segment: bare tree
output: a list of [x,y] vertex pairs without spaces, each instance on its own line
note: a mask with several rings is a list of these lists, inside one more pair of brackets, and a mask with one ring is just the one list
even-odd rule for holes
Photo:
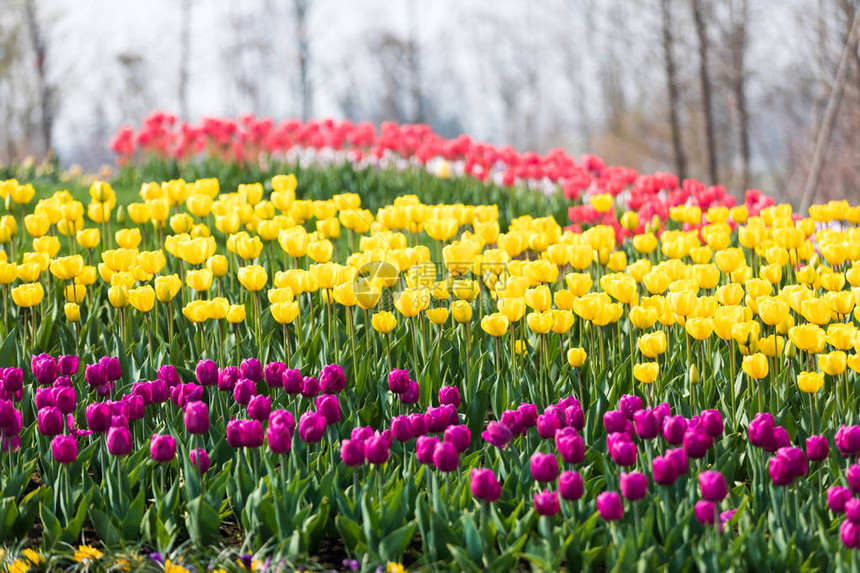
[[312,88],[309,76],[310,57],[307,18],[311,0],[294,0],[294,7],[296,22],[297,33],[296,35],[299,59],[301,115],[303,121],[308,121],[312,114],[312,103],[313,99]]
[[750,188],[750,151],[749,114],[746,93],[746,54],[748,42],[748,35],[747,31],[749,15],[748,4],[747,0],[740,0],[731,4],[730,11],[730,28],[728,41],[731,64],[731,70],[729,82],[737,112],[738,120],[738,147],[740,151],[742,171],[741,178],[743,189]]
[[708,172],[712,185],[718,181],[718,170],[715,129],[712,105],[712,90],[708,58],[709,42],[703,4],[708,0],[691,0],[691,7],[695,25],[699,52],[699,75],[703,112],[705,123],[708,164]]
[[673,22],[671,8],[672,0],[661,0],[661,8],[664,58],[669,100],[670,120],[672,139],[677,175],[682,179],[686,178],[686,158],[683,145],[679,113],[679,93],[676,64],[674,54],[674,43],[672,31]]
[[181,118],[185,121],[190,121],[188,102],[189,67],[191,38],[191,20],[192,0],[182,0],[181,5],[180,28],[180,52],[179,89],[180,111]]
[[53,144],[52,134],[54,120],[53,91],[48,81],[46,71],[47,49],[43,27],[38,17],[36,0],[26,0],[24,5],[27,25],[34,50],[36,71],[38,104],[40,117],[39,126],[44,152],[48,153],[52,148]]
[[407,5],[407,15],[409,39],[408,48],[408,52],[409,68],[411,80],[411,89],[413,104],[413,114],[412,121],[415,123],[422,123],[425,121],[424,98],[422,91],[421,66],[418,37],[418,29],[415,12],[415,8],[416,0],[408,0]]

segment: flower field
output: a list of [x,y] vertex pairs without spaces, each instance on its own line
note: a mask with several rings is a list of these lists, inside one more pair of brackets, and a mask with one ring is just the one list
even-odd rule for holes
[[0,349],[0,532],[9,571],[49,568],[284,571],[293,569],[502,571],[507,570],[856,570],[860,565],[860,335],[860,208],[836,201],[799,213],[752,189],[740,205],[722,187],[605,165],[599,158],[525,154],[460,138],[446,141],[422,126],[371,125],[212,120],[190,127],[157,113],[138,131],[123,129],[113,141],[121,168],[111,181],[11,169],[0,184],[7,211],[0,218],[0,287],[4,296]]

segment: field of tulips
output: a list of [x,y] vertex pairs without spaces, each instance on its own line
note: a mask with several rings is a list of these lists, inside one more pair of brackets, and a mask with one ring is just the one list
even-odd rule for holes
[[[444,141],[418,126],[387,126],[380,134],[361,126],[293,126],[272,142],[236,145],[241,128],[171,131],[163,118],[146,138],[123,131],[117,139],[122,168],[112,183],[32,174],[34,181],[0,179],[0,285],[3,301],[0,347],[0,542],[8,571],[51,569],[201,571],[321,569],[376,571],[433,570],[754,570],[857,571],[860,534],[860,209],[843,202],[815,206],[805,215],[752,190],[740,206],[723,189],[556,155],[528,158],[471,142]],[[286,138],[301,149],[272,146]]]

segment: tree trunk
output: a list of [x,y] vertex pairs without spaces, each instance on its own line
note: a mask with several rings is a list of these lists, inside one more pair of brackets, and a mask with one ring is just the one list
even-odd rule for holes
[[180,59],[179,82],[179,89],[180,111],[181,119],[186,122],[190,121],[188,102],[189,64],[190,55],[191,17],[192,0],[182,0],[181,8],[180,29]]
[[410,75],[410,89],[413,101],[413,123],[423,123],[425,120],[424,99],[422,91],[421,72],[421,65],[418,38],[418,30],[415,13],[415,8],[416,0],[409,0],[407,4],[407,14],[409,39],[408,50],[408,60]]
[[747,46],[747,30],[748,4],[747,0],[740,0],[739,15],[733,10],[732,16],[734,21],[732,28],[731,49],[733,69],[732,88],[738,113],[738,126],[739,146],[742,164],[742,186],[745,191],[750,185],[750,152],[749,115],[745,90],[746,80],[745,58]]
[[312,114],[312,89],[309,78],[309,67],[310,63],[309,44],[309,39],[307,29],[307,14],[310,0],[294,0],[294,6],[296,18],[297,32],[296,36],[298,44],[300,77],[301,118],[306,123],[310,118]]
[[51,88],[48,83],[46,75],[46,45],[41,25],[38,19],[36,0],[25,0],[25,6],[26,18],[35,56],[37,78],[38,102],[40,113],[40,120],[39,129],[45,153],[49,153],[53,145],[52,136],[54,119]]
[[661,0],[663,44],[669,101],[673,148],[677,175],[682,181],[686,176],[686,161],[681,134],[679,111],[679,91],[677,81],[677,73],[674,55],[672,29],[671,0]]
[[702,102],[705,121],[708,164],[708,170],[711,184],[716,184],[718,179],[718,168],[715,135],[715,130],[712,107],[712,90],[708,62],[709,43],[702,6],[703,0],[691,0],[691,4],[699,46],[699,63],[700,87],[702,94]]

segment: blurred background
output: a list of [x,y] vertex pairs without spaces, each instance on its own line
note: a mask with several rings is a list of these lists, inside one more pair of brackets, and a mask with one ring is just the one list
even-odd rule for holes
[[559,0],[527,1],[309,0],[145,0],[74,2],[70,0],[0,0],[0,162],[7,163],[54,150],[63,166],[78,163],[90,169],[113,161],[108,141],[122,124],[138,125],[153,110],[171,111],[184,120],[251,113],[280,120],[334,117],[379,122],[427,123],[445,137],[466,133],[476,139],[541,152],[561,147],[571,154],[595,153],[611,163],[649,172],[663,170],[725,186],[736,195],[753,186],[797,204],[812,185],[816,200],[859,197],[860,179],[860,54],[857,42],[858,0]]

